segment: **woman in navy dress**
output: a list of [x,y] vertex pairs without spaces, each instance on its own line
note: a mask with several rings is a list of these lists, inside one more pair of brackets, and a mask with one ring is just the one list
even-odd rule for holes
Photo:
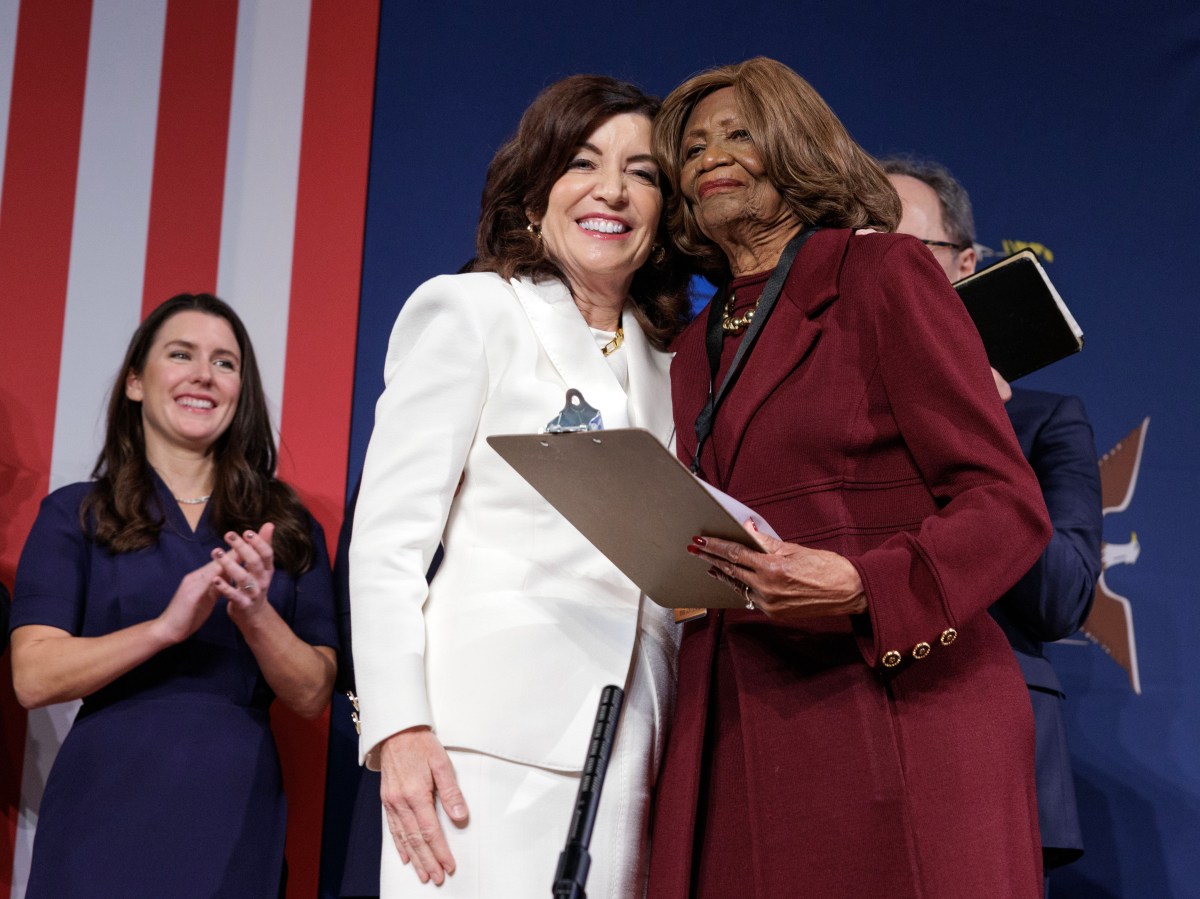
[[275,445],[254,354],[244,326],[230,307],[209,295],[180,295],[159,306],[135,332],[111,394],[105,443],[90,481],[63,487],[45,499],[19,562],[12,614],[13,673],[18,698],[27,709],[78,698],[84,701],[49,777],[40,813],[27,897],[275,897],[282,892],[286,808],[267,709],[275,696],[302,716],[317,716],[328,702],[336,669],[337,639],[328,560],[321,531],[289,486],[274,478]]

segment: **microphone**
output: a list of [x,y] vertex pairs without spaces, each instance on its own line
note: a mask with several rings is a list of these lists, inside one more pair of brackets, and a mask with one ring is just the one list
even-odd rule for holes
[[614,744],[618,720],[623,701],[623,690],[610,684],[602,691],[565,847],[560,855],[552,889],[554,899],[586,899],[585,886],[591,859],[588,849],[594,826],[605,774]]

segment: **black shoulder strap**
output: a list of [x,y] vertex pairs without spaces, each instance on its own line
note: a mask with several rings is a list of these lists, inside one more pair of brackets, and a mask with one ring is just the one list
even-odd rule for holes
[[782,254],[760,297],[754,316],[719,388],[714,390],[716,377],[719,369],[724,337],[722,318],[727,288],[723,287],[711,301],[706,326],[706,348],[709,367],[709,389],[706,404],[697,417],[695,424],[696,445],[690,470],[695,474],[699,471],[701,450],[712,431],[716,412],[735,380],[774,307],[794,261],[801,248],[819,228],[811,226],[802,230],[789,241]]

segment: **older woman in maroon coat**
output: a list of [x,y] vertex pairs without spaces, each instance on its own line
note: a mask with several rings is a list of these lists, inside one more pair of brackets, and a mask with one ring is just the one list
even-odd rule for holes
[[658,789],[650,897],[1009,897],[1042,895],[1030,704],[1013,654],[986,609],[1036,560],[1050,534],[1041,495],[1005,417],[977,333],[928,250],[913,238],[852,229],[891,230],[899,219],[899,203],[886,178],[807,83],[780,63],[762,58],[702,73],[670,94],[655,125],[656,150],[683,201],[670,211],[674,239],[723,290],[678,341],[672,376],[679,456],[708,480],[764,514],[786,542],[761,536],[761,552],[701,536],[689,548],[747,600],[747,611],[714,612],[685,625],[680,659],[678,708]]

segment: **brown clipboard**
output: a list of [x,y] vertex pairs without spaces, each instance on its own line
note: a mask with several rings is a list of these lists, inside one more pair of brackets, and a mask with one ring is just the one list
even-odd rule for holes
[[685,551],[694,535],[716,536],[758,549],[746,531],[649,431],[634,428],[558,434],[488,436],[487,441],[541,496],[569,520],[585,537],[657,604],[670,608],[741,608],[745,600],[727,585],[708,575],[709,564]]

